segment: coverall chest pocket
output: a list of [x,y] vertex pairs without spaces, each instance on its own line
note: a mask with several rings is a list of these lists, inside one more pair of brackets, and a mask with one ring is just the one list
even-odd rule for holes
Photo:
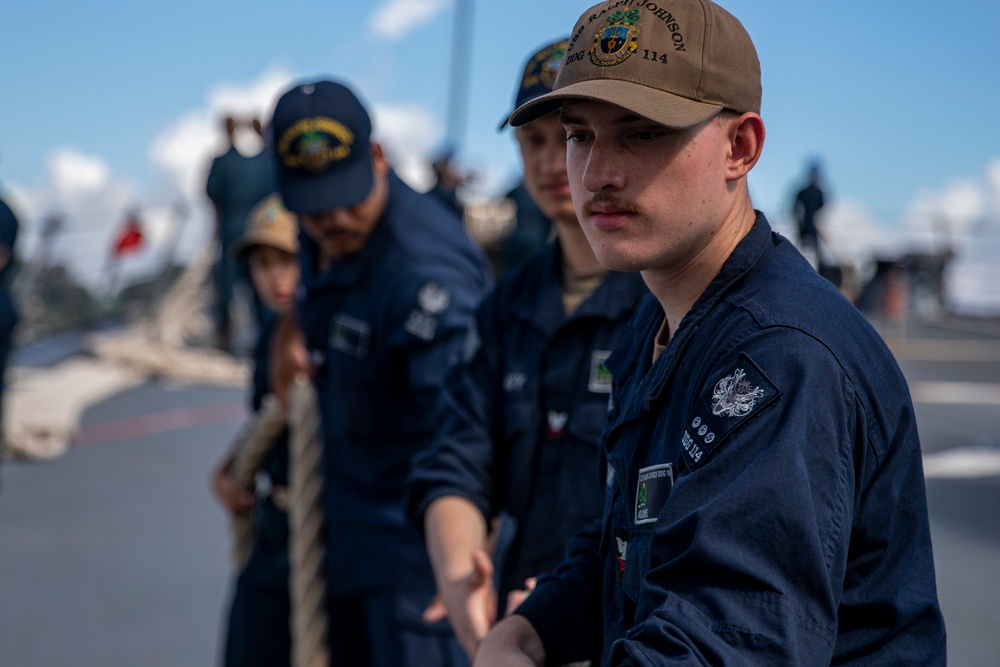
[[620,557],[624,554],[624,563],[618,561],[621,571],[616,593],[616,602],[623,624],[629,628],[634,622],[637,605],[639,599],[643,575],[648,568],[649,558],[650,530],[638,526],[630,529],[616,531],[626,536],[624,545],[616,539],[616,543]]
[[504,404],[503,415],[503,447],[496,448],[496,468],[506,475],[506,501],[512,514],[519,518],[523,517],[526,510],[525,504],[529,495],[528,490],[533,479],[535,459],[535,448],[539,427],[537,409],[532,402],[509,400]]
[[526,449],[533,440],[538,426],[537,417],[537,408],[529,401],[509,400],[504,403],[503,416],[503,438],[512,459],[516,459],[521,454],[525,453]]
[[516,443],[520,442],[530,437],[533,431],[535,422],[535,409],[530,401],[506,400],[503,406],[503,437],[509,449],[513,449]]
[[558,449],[555,462],[560,483],[559,496],[564,515],[576,526],[601,514],[605,495],[600,476],[601,460],[599,446],[601,436],[607,417],[607,402],[594,402],[577,404],[571,412],[567,430],[570,437],[565,439],[565,444]]
[[607,401],[582,403],[575,406],[569,419],[568,430],[572,437],[594,446],[595,452],[607,418]]
[[335,423],[342,424],[345,431],[352,436],[361,436],[367,439],[384,429],[392,419],[391,415],[385,414],[386,400],[385,391],[379,391],[379,374],[378,365],[375,360],[355,357],[332,349],[329,354],[329,362],[326,370],[327,380],[333,390],[327,393],[334,399],[325,412],[329,412],[331,417],[336,415]]

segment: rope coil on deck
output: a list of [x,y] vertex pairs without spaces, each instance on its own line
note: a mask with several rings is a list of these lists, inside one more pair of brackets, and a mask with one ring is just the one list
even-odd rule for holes
[[48,369],[13,369],[5,413],[2,454],[32,460],[54,459],[64,454],[77,431],[81,414],[90,406],[116,393],[138,385],[150,377],[163,378],[188,385],[203,385],[242,388],[247,386],[251,377],[250,363],[219,351],[188,346],[185,340],[199,322],[198,315],[209,298],[206,283],[215,250],[213,246],[190,264],[162,300],[155,316],[120,332],[93,334],[88,340],[91,356],[74,357]]

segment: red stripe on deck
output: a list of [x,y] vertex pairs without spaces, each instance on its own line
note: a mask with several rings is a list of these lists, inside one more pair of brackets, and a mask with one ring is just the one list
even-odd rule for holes
[[245,406],[241,404],[216,404],[181,408],[121,420],[90,425],[81,429],[71,443],[75,446],[103,443],[209,424],[241,421],[249,415]]

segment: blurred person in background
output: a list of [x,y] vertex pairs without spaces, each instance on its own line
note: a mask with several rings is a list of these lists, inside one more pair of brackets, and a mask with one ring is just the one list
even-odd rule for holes
[[458,196],[458,190],[465,182],[466,178],[462,173],[456,162],[452,151],[446,150],[433,161],[431,165],[435,180],[434,186],[426,193],[444,206],[461,222],[464,214],[463,206]]
[[[429,444],[437,425],[434,412],[445,371],[461,358],[474,310],[490,283],[489,266],[451,213],[406,185],[392,170],[379,143],[371,140],[371,118],[353,91],[338,82],[323,80],[298,84],[279,98],[270,121],[280,192],[286,207],[300,219],[302,278],[296,300],[296,318],[286,318],[278,331],[275,372],[272,384],[280,398],[300,371],[312,375],[318,398],[323,449],[328,629],[330,652],[338,664],[407,667],[465,664],[467,660],[446,622],[426,622],[421,615],[435,593],[434,578],[420,531],[408,521],[403,508],[403,487],[413,457]],[[303,340],[309,357],[294,354]]]
[[[267,151],[258,149],[263,136],[259,119],[253,119],[247,123],[240,123],[230,115],[222,120],[228,146],[225,152],[213,159],[206,182],[206,192],[214,207],[215,217],[214,237],[218,245],[219,252],[213,274],[216,294],[215,326],[216,344],[221,350],[232,351],[234,343],[231,318],[231,305],[236,284],[243,285],[253,302],[250,307],[259,312],[259,305],[248,276],[245,264],[233,258],[230,249],[237,238],[243,233],[249,212],[262,199],[275,191],[273,160]],[[258,324],[262,315],[257,312]]]
[[[518,269],[507,273],[479,307],[464,361],[448,373],[437,421],[439,427],[432,447],[418,457],[410,477],[408,507],[417,524],[423,526],[436,577],[439,603],[426,614],[433,619],[446,613],[470,659],[496,618],[511,610],[535,577],[559,563],[574,532],[600,516],[605,494],[599,478],[599,439],[607,417],[612,380],[604,362],[620,340],[635,306],[647,291],[638,275],[607,271],[596,258],[578,222],[570,196],[566,166],[566,139],[555,113],[515,129],[527,191],[545,214],[555,221],[556,239]],[[515,94],[514,108],[550,91],[568,42],[564,39],[544,46],[528,59]],[[501,516],[496,554],[489,551],[487,526]]]
[[503,242],[502,257],[502,271],[508,271],[518,267],[547,243],[552,237],[552,222],[538,206],[523,181],[514,186],[504,197],[515,204],[515,213],[514,228]]
[[[267,495],[256,497],[253,488],[245,488],[234,478],[233,467],[238,452],[234,450],[227,454],[212,474],[212,488],[223,507],[236,516],[253,514],[255,539],[248,558],[237,576],[225,635],[224,666],[229,667],[280,667],[289,665],[291,645],[289,620],[290,608],[287,496],[289,456],[287,428],[271,445],[259,472],[267,478]],[[250,212],[244,235],[235,240],[230,249],[234,259],[247,261],[254,288],[268,310],[255,347],[251,392],[251,410],[258,412],[269,389],[269,365],[271,336],[276,318],[290,313],[300,273],[297,254],[299,250],[297,219],[282,206],[280,197],[271,194]]]
[[824,206],[824,193],[821,187],[821,169],[818,161],[813,161],[809,167],[807,183],[797,192],[793,202],[792,211],[795,220],[799,238],[799,246],[800,250],[814,268],[818,268],[821,262],[820,247],[821,235],[817,225],[817,215]]
[[4,200],[0,197],[0,454],[3,450],[4,418],[3,404],[6,385],[5,377],[7,365],[13,346],[13,334],[19,318],[17,309],[12,298],[12,284],[16,271],[15,245],[19,229],[18,218]]

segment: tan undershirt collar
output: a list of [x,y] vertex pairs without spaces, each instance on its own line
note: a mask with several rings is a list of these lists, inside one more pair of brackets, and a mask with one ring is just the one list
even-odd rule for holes
[[607,274],[607,270],[603,269],[595,273],[583,274],[578,274],[574,272],[564,263],[562,267],[562,297],[565,311],[567,315],[572,314],[586,298],[596,290]]
[[665,349],[669,343],[670,333],[666,316],[663,321],[655,336],[653,349],[652,362],[654,364]]

